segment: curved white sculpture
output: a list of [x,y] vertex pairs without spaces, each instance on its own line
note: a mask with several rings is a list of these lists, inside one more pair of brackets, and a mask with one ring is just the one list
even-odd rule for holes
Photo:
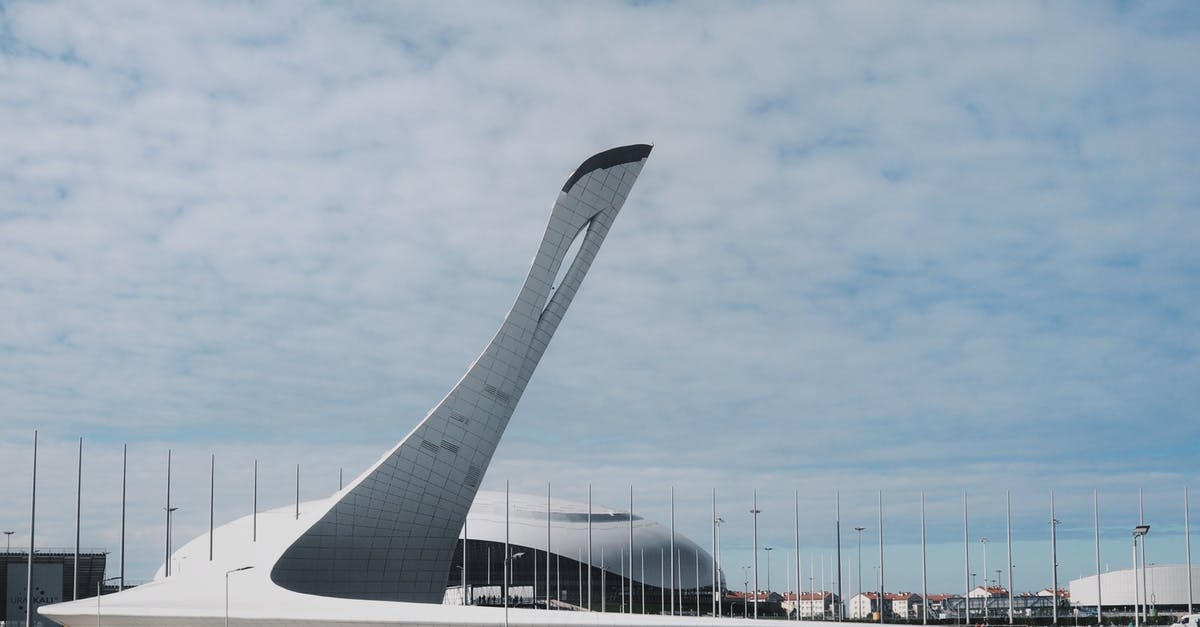
[[[456,540],[483,476],[516,405],[652,149],[644,144],[607,150],[588,159],[572,174],[557,198],[546,231],[520,293],[493,340],[458,383],[409,435],[353,482],[321,519],[292,543],[271,570],[272,581],[296,592],[350,598],[441,603]],[[565,257],[579,237],[583,240],[573,261]],[[560,285],[552,285],[563,263],[570,263]]]
[[[100,599],[117,619],[106,624],[197,624],[222,614],[221,592],[229,571],[255,569],[235,575],[240,590],[254,595],[254,607],[236,612],[244,616],[296,624],[301,618],[317,623],[351,614],[376,621],[392,614],[395,601],[441,603],[457,539],[483,476],[516,405],[652,149],[647,145],[632,145],[604,151],[586,160],[567,180],[554,205],[547,229],[517,299],[494,338],[455,386],[412,431],[365,472],[329,499],[308,503],[300,516],[288,516],[283,509],[259,514],[259,541],[250,543],[249,516],[215,530],[216,560],[208,561],[196,548],[207,545],[207,534],[180,548],[174,558],[193,557],[176,575]],[[91,599],[42,607],[38,612],[68,625],[91,621],[102,610]],[[477,624],[484,615],[463,607],[442,618]],[[363,605],[335,598],[367,601]]]

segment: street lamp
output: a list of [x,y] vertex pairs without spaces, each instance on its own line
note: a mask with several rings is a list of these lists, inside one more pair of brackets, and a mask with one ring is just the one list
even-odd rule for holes
[[721,526],[726,520],[719,516],[714,519],[715,530],[716,535],[714,568],[716,573],[714,577],[714,592],[717,596],[716,601],[716,615],[722,615],[722,609],[724,592],[721,588],[720,583],[722,571],[721,566],[721,538],[720,534]]
[[100,627],[101,621],[100,599],[103,584],[112,581],[123,579],[121,576],[115,576],[97,582],[97,592],[96,596],[97,606],[97,627]]
[[774,548],[770,546],[765,546],[763,551],[766,551],[767,562],[766,583],[766,590],[769,596],[771,590],[771,581],[770,583],[771,572],[770,553]]
[[748,591],[749,577],[749,572],[750,566],[742,566],[743,571],[744,595],[743,611],[744,609],[744,618],[748,618],[748,609],[749,595]]
[[11,536],[16,532],[12,531],[5,531],[3,532],[6,537],[6,553],[11,552]]
[[166,553],[164,562],[164,576],[170,577],[171,571],[170,565],[172,543],[171,534],[171,527],[172,513],[178,510],[180,507],[163,507],[166,512]]
[[1058,519],[1053,517],[1053,499],[1052,502],[1051,534],[1052,546],[1052,590],[1053,594],[1052,617],[1052,624],[1058,625],[1058,608],[1059,604],[1057,572],[1058,572],[1057,554],[1056,537],[1056,528],[1062,522]]
[[[857,532],[857,559],[858,563],[857,568],[857,596],[861,597],[862,593],[862,588],[861,575],[862,571],[861,550],[861,539],[862,533],[866,528],[862,526],[857,526],[853,529]],[[862,612],[860,608],[857,618],[862,618]],[[861,605],[861,598],[857,599]]]
[[758,562],[757,527],[757,515],[762,512],[757,507],[757,498],[755,489],[754,493],[753,506],[750,512],[753,518],[753,560],[754,580],[756,592],[754,603],[754,618],[758,619],[758,604],[757,600],[758,582]]
[[252,564],[245,566],[229,570],[225,572],[225,599],[224,597],[225,604],[224,623],[225,627],[228,627],[229,623],[229,576],[231,573],[243,571],[253,568]]
[[1138,573],[1138,563],[1137,556],[1138,540],[1147,535],[1150,529],[1150,525],[1143,524],[1135,527],[1132,532],[1133,548],[1133,565],[1134,587],[1134,607],[1135,627],[1140,627],[1140,616],[1137,581]]
[[504,562],[503,585],[502,589],[504,593],[505,627],[509,624],[508,610],[509,604],[508,599],[509,595],[510,573],[512,561],[523,556],[525,552],[517,552],[509,556],[506,555]]
[[987,543],[989,542],[989,538],[985,537],[981,537],[980,542],[982,546],[983,554],[983,594],[983,614],[986,622],[988,615],[988,598],[990,594],[988,590],[988,580],[987,576],[988,572],[987,563]]

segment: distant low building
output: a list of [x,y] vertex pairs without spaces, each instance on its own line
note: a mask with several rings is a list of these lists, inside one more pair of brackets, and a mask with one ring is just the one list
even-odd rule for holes
[[794,616],[798,613],[801,618],[810,618],[833,617],[838,601],[837,595],[831,592],[806,592],[798,594],[790,593],[782,597],[781,606],[789,616]]
[[[1094,608],[1099,604],[1102,608],[1119,609],[1133,608],[1135,588],[1138,602],[1149,604],[1160,611],[1185,611],[1188,603],[1188,566],[1183,564],[1173,565],[1148,565],[1143,574],[1141,567],[1136,577],[1131,569],[1127,569],[1102,573],[1098,582],[1096,574],[1070,581],[1067,596],[1073,606],[1081,608]],[[1200,598],[1200,566],[1192,566],[1192,587],[1191,596],[1193,603]]]

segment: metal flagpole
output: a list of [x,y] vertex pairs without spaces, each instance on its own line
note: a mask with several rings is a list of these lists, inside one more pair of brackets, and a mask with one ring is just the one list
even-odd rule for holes
[[258,463],[256,458],[253,463],[252,498],[252,541],[256,543],[257,533],[257,477]]
[[592,611],[592,535],[592,486],[589,482],[588,489],[588,514],[587,518],[588,522],[587,533],[587,563],[588,567],[587,580],[588,589],[587,590],[587,607],[589,611]]
[[634,496],[633,485],[630,483],[629,528],[629,565],[628,574],[629,586],[628,591],[629,595],[629,613],[633,614],[634,598],[633,576],[634,568]]
[[26,608],[25,625],[31,625],[33,599],[32,594],[32,583],[33,559],[35,548],[36,495],[37,463],[37,440],[38,432],[34,430],[31,492],[30,525],[30,549],[27,558],[27,573]]
[[802,562],[800,554],[799,529],[799,519],[798,490],[794,490],[794,537],[795,547],[797,596],[796,603],[796,618],[798,622],[801,618],[800,607],[801,597],[803,596],[802,571]]
[[964,625],[970,625],[970,606],[969,602],[970,584],[969,547],[968,514],[968,500],[966,491],[964,489],[963,500],[963,522],[964,532],[963,536],[964,546]]
[[927,587],[927,567],[926,544],[925,494],[922,490],[920,499],[921,525],[921,534],[922,590],[922,625],[928,624],[928,611],[929,607]]
[[717,551],[717,523],[716,500],[716,493],[715,488],[712,488],[712,511],[711,515],[712,533],[713,559],[711,571],[711,588],[710,601],[711,611],[714,616],[718,616],[717,605],[717,563],[716,559]]
[[509,522],[510,511],[509,496],[509,481],[506,479],[505,504],[505,540],[503,564],[502,587],[502,593],[505,616],[505,624],[508,625],[509,567],[510,561]]
[[884,570],[884,535],[883,516],[882,491],[878,491],[878,514],[879,536],[879,596],[880,624],[884,622],[885,611],[884,602],[885,587]]
[[1011,519],[1011,490],[1006,490],[1006,523],[1007,545],[1008,596],[1008,616],[1009,624],[1014,624],[1013,573],[1012,542]]
[[123,444],[122,478],[121,491],[121,515],[120,538],[120,578],[119,591],[123,591],[125,583],[125,551],[126,529],[126,507],[127,463],[127,444]]
[[547,485],[547,538],[546,563],[546,596],[547,608],[550,608],[551,570],[550,566],[551,548],[551,484],[548,480]]
[[213,550],[214,514],[215,492],[215,454],[210,454],[210,494],[209,539],[209,561],[213,561]]
[[837,546],[837,565],[836,574],[837,580],[836,585],[837,603],[835,611],[835,617],[838,622],[843,621],[842,610],[842,596],[843,592],[842,583],[842,566],[840,524],[840,491],[835,493],[836,540]]
[[82,454],[83,438],[80,437],[78,443],[77,470],[77,490],[75,540],[75,548],[73,570],[73,591],[72,596],[73,600],[78,599],[79,579],[80,534],[81,512],[81,492],[82,470]]
[[1100,536],[1098,500],[1098,490],[1094,490],[1093,496],[1094,504],[1095,555],[1096,578],[1097,594],[1097,625],[1103,625],[1102,600],[1101,569]]
[[671,555],[670,566],[671,570],[670,577],[670,598],[671,596],[670,606],[671,614],[675,616],[675,575],[675,519],[674,496],[674,486],[671,486],[670,493],[670,522],[671,528],[670,547]]
[[1188,613],[1193,614],[1193,583],[1190,534],[1190,512],[1188,488],[1185,486],[1184,494],[1185,514],[1185,546],[1187,569],[1188,603]]
[[470,605],[470,598],[467,588],[468,537],[467,521],[464,516],[463,529],[462,533],[463,537],[462,553],[461,576],[460,584],[463,601],[463,605]]

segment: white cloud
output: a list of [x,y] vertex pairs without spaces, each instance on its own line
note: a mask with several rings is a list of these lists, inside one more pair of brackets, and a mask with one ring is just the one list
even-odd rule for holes
[[[362,467],[408,429],[459,375],[494,330],[520,281],[558,184],[592,150],[651,140],[656,150],[514,419],[488,481],[505,475],[533,489],[547,476],[564,477],[577,492],[589,479],[618,493],[630,482],[680,486],[689,521],[702,520],[706,491],[843,493],[863,501],[878,488],[902,501],[927,488],[942,519],[953,519],[959,490],[996,497],[1007,487],[1036,502],[1057,487],[1068,519],[1084,519],[1096,484],[1125,504],[1142,484],[1165,504],[1198,475],[1194,454],[1197,363],[1196,145],[1200,90],[1188,63],[1198,53],[1194,9],[1172,5],[1133,8],[1125,15],[1094,6],[809,4],[701,5],[264,5],[5,4],[0,15],[0,303],[0,398],[4,477],[21,475],[29,431],[42,428],[57,492],[70,491],[71,441],[82,433],[109,462],[123,440],[154,456],[170,445],[192,457],[250,458]],[[112,516],[87,532],[112,545]],[[0,491],[12,503],[27,497],[20,479]],[[45,526],[51,544],[68,537],[62,520]],[[158,508],[149,488],[137,493],[142,513]],[[148,574],[156,554],[152,541],[138,563]],[[152,537],[155,518],[148,513],[138,533]]]

